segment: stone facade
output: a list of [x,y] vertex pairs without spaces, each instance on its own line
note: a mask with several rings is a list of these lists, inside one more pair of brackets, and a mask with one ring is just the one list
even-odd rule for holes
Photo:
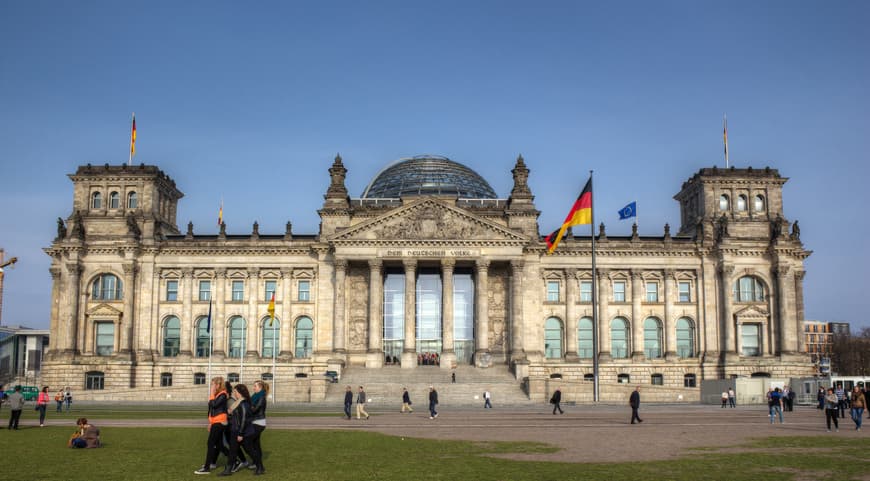
[[[442,368],[468,362],[480,369],[509,369],[533,399],[545,400],[554,382],[563,382],[570,397],[585,401],[591,391],[593,328],[597,343],[602,400],[624,396],[625,383],[649,385],[665,399],[681,394],[695,400],[700,380],[756,375],[795,377],[813,374],[813,367],[802,346],[804,250],[798,226],[784,219],[781,186],[787,181],[775,169],[702,169],[684,184],[675,198],[680,204],[682,225],[673,237],[667,224],[661,236],[607,237],[603,223],[594,241],[597,269],[593,277],[591,237],[570,231],[551,256],[542,240],[524,159],[518,158],[513,170],[514,186],[508,199],[470,199],[455,195],[415,195],[392,199],[350,198],[344,184],[347,171],[340,157],[335,157],[322,209],[320,233],[296,235],[289,222],[284,234],[260,234],[256,222],[248,235],[228,234],[223,224],[218,235],[195,234],[191,223],[183,234],[176,224],[177,205],[183,195],[170,178],[155,166],[82,166],[70,177],[74,184],[72,213],[59,221],[57,237],[45,251],[52,259],[51,349],[44,364],[44,384],[71,386],[87,396],[124,398],[126,392],[149,393],[159,399],[172,392],[194,392],[209,374],[236,377],[247,382],[273,373],[280,400],[323,400],[323,373],[353,366],[382,369],[391,344],[403,369],[415,369],[420,352],[436,351]],[[436,337],[417,340],[421,326],[405,321],[402,335],[385,339],[385,314],[413,320],[421,314],[417,304],[427,302],[417,283],[423,273],[437,278],[441,294],[424,307],[441,316]],[[473,295],[468,308],[473,321],[473,340],[457,338],[463,299],[450,294],[459,273],[473,278]],[[386,290],[387,276],[403,276],[403,296]],[[270,324],[269,303],[274,292],[276,327]],[[594,326],[592,295],[596,295],[599,322]]]

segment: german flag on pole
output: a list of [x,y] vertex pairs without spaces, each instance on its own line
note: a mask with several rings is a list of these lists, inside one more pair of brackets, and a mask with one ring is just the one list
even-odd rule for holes
[[274,320],[275,306],[275,294],[276,293],[272,292],[271,299],[267,309],[268,314],[269,312],[270,318],[269,326],[270,328],[273,324]]
[[548,254],[551,254],[557,247],[567,228],[578,225],[591,224],[592,220],[592,186],[590,177],[582,191],[566,217],[561,227],[546,237],[545,241],[548,247]]
[[132,125],[130,143],[130,160],[135,154],[136,129],[135,113],[133,113],[132,118]]

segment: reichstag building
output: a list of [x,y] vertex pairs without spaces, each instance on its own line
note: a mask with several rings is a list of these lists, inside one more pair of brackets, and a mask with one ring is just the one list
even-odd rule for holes
[[[183,193],[171,178],[156,166],[81,166],[69,177],[75,186],[71,213],[58,221],[57,236],[45,251],[52,259],[51,348],[43,365],[44,383],[84,391],[146,389],[160,397],[160,387],[204,385],[208,373],[247,380],[272,376],[294,381],[285,391],[288,400],[307,388],[308,400],[323,400],[327,390],[317,383],[326,371],[454,368],[508,372],[532,399],[543,398],[547,380],[557,377],[568,383],[593,378],[593,329],[597,329],[601,390],[627,383],[695,390],[701,380],[746,376],[810,376],[814,368],[802,349],[804,259],[811,253],[802,246],[798,225],[784,218],[782,188],[787,180],[774,169],[703,168],[684,182],[674,198],[680,204],[680,226],[673,235],[667,224],[659,235],[608,236],[604,225],[596,226],[596,279],[591,271],[591,236],[569,231],[553,254],[547,255],[524,159],[519,156],[511,171],[514,186],[507,197],[500,196],[473,169],[444,157],[420,156],[392,162],[375,176],[358,198],[351,198],[345,184],[347,170],[340,156],[330,165],[318,233],[295,233],[289,221],[283,233],[260,233],[256,222],[246,234],[196,234],[192,224],[179,227],[175,214]],[[597,282],[598,326],[593,325],[593,282]]]

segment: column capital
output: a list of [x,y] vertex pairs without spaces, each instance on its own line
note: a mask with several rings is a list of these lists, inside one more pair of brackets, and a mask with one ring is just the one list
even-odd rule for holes
[[66,270],[69,275],[77,276],[81,274],[83,267],[77,262],[67,262],[64,266]]
[[62,273],[62,269],[58,266],[54,266],[49,268],[50,276],[51,274],[52,279],[56,281],[58,279],[59,279]]
[[[215,268],[214,271],[215,277],[219,279],[222,279],[226,277],[227,272],[226,268]],[[191,277],[193,271],[194,270],[190,269]]]
[[343,271],[347,269],[348,265],[348,260],[344,258],[335,258],[333,264],[336,269],[337,270],[339,270]]
[[451,258],[444,258],[442,259],[441,260],[441,266],[443,270],[453,270],[455,267],[456,263],[455,259]]
[[643,271],[639,269],[630,269],[630,276],[633,282],[634,281],[638,281],[642,280],[642,273]]
[[778,278],[782,278],[786,276],[790,271],[790,266],[786,264],[780,263],[775,266],[774,271],[774,272]]
[[795,270],[795,276],[797,280],[802,281],[804,278],[806,274],[806,271],[804,270]]
[[610,273],[611,275],[610,269],[605,268],[595,270],[599,280],[609,280],[610,278]]
[[383,261],[380,259],[369,259],[368,262],[369,268],[372,270],[378,270],[382,269],[383,265]]
[[293,269],[291,268],[286,268],[286,267],[280,269],[281,275],[283,279],[288,279],[292,278],[293,273]]
[[732,264],[722,263],[718,266],[718,271],[726,276],[731,276],[734,272],[736,267]]
[[403,259],[402,263],[406,271],[410,271],[416,269],[418,263],[416,259]]
[[511,267],[513,271],[522,270],[524,267],[525,261],[522,259],[513,259],[509,262]]
[[663,273],[666,280],[674,280],[675,278],[675,270],[673,269],[664,269]]
[[565,269],[567,279],[578,279],[579,277],[579,269],[571,267]]
[[136,273],[138,269],[135,263],[126,263],[121,266],[123,270],[126,275],[132,275]]
[[248,276],[251,278],[257,278],[259,275],[260,270],[259,267],[249,267],[247,270]]
[[182,277],[185,278],[192,278],[194,273],[194,269],[190,267],[186,267],[181,269]]
[[490,260],[485,258],[478,258],[476,259],[475,260],[475,266],[478,271],[483,271],[488,269],[490,264]]

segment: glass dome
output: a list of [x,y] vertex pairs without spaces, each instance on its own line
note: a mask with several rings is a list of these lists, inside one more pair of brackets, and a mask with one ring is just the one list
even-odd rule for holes
[[441,156],[423,155],[398,160],[378,173],[362,193],[361,198],[397,198],[408,195],[453,195],[466,199],[497,199],[495,192],[485,179],[470,168]]

